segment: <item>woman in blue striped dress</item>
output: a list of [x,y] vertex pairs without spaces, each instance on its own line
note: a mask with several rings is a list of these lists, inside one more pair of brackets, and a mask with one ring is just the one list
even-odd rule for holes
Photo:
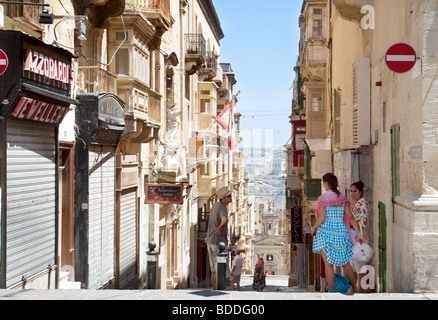
[[[316,210],[317,220],[315,224],[312,228],[313,240],[313,252],[321,255],[324,262],[327,282],[330,292],[334,292],[334,265],[343,267],[345,275],[355,292],[357,291],[356,286],[356,278],[349,261],[353,255],[354,237],[351,233],[350,224],[360,236],[359,227],[350,210],[350,203],[348,199],[338,191],[338,182],[336,177],[333,173],[329,173],[323,176],[323,185],[327,192],[318,198]],[[362,238],[359,236],[357,241],[362,242]]]

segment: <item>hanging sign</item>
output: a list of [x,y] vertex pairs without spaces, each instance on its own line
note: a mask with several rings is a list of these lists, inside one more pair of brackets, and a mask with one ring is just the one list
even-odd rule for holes
[[159,183],[175,183],[176,181],[176,172],[158,171],[158,175],[157,178]]
[[146,183],[145,186],[145,203],[148,204],[183,204],[183,198],[182,194],[183,186],[181,185],[159,184],[150,184]]
[[291,210],[291,243],[297,244],[300,243],[304,243],[303,236],[303,208],[301,207],[292,207]]

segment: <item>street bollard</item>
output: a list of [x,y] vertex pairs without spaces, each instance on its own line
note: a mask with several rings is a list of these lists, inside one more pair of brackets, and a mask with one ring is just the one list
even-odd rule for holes
[[229,253],[225,252],[226,246],[227,247],[225,243],[221,242],[218,245],[219,252],[217,255],[217,275],[216,273],[217,279],[217,290],[226,290],[226,278],[227,262],[227,258],[228,254]]
[[149,251],[145,253],[147,253],[147,289],[156,289],[156,282],[157,260],[157,255],[160,253],[156,252],[155,253],[156,243],[152,241],[153,242],[149,242],[148,247],[149,245]]

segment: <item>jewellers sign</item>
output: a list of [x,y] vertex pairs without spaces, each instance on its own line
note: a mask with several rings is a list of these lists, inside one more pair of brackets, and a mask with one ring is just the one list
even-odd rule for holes
[[37,121],[49,124],[59,124],[67,112],[70,105],[79,103],[76,99],[71,98],[71,89],[74,77],[71,62],[73,54],[66,50],[43,42],[36,38],[15,30],[0,30],[0,69],[1,73],[0,78],[0,116],[7,118],[11,117],[17,119]]
[[11,114],[11,116],[19,119],[23,119],[36,121],[53,124],[60,124],[69,110],[67,108],[53,104],[49,104],[41,101],[28,98],[22,96],[15,108]]
[[24,71],[29,71],[35,74],[37,74],[53,80],[59,81],[68,84],[72,84],[73,80],[73,73],[70,64],[65,63],[52,58],[31,49],[26,49],[25,54]]

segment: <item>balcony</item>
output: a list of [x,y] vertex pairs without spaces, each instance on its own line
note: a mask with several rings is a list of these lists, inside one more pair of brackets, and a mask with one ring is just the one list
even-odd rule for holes
[[202,66],[200,72],[201,70],[201,74],[204,78],[204,81],[208,81],[209,82],[213,80],[213,78],[215,78],[217,74],[217,59],[215,53],[212,51],[207,51],[206,54],[206,60],[204,64]]
[[187,70],[188,74],[193,74],[200,69],[202,65],[206,62],[206,42],[202,34],[185,34],[185,57],[186,65],[188,65]]
[[78,77],[79,81],[79,85],[85,92],[92,93],[112,93],[117,95],[117,76],[110,72],[100,67],[96,66],[78,66],[79,71],[79,75]]
[[173,23],[170,12],[170,0],[126,0],[126,10],[132,10],[134,7],[142,12],[145,16],[156,28],[163,29],[162,34],[165,31],[169,30]]

